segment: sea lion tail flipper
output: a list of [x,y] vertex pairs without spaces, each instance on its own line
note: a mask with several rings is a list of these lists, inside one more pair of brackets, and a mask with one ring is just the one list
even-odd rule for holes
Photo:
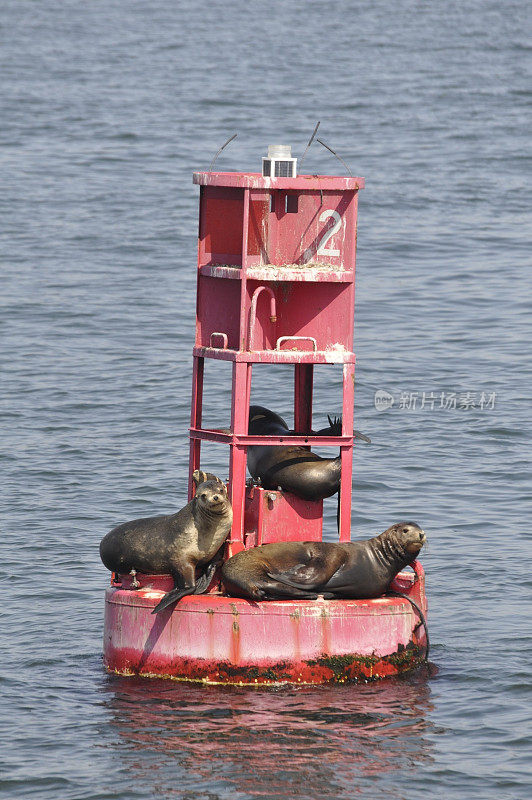
[[[336,416],[331,419],[331,415],[326,415],[330,426],[327,428],[321,429],[315,432],[314,435],[342,436],[342,416]],[[371,443],[371,439],[367,436],[354,428],[353,433],[354,438],[362,440],[368,443]]]
[[332,417],[329,415],[327,415],[328,423],[329,423],[328,427],[321,429],[317,431],[313,432],[313,435],[322,436],[340,436],[342,433],[342,417]]
[[338,436],[342,435],[342,416],[336,416],[332,418],[328,415],[327,417],[330,427],[331,435],[338,435]]
[[184,588],[176,588],[165,594],[159,603],[155,607],[152,612],[152,614],[158,613],[179,600],[183,597],[194,593],[194,587],[188,587]]

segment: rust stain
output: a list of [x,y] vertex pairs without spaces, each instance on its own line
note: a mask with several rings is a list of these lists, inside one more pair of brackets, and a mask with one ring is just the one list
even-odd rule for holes
[[215,645],[215,636],[216,638],[214,613],[213,609],[207,609],[208,629],[208,648],[209,658],[214,659]]
[[236,619],[234,619],[232,625],[230,644],[230,662],[237,667],[240,663],[241,657],[241,646],[240,627]]
[[330,619],[328,614],[325,608],[322,608],[320,616],[322,632],[322,651],[325,653],[329,653],[331,648],[331,641]]
[[289,615],[290,622],[293,634],[293,655],[294,661],[299,662],[301,659],[300,636],[300,627],[301,615],[299,609],[297,609]]

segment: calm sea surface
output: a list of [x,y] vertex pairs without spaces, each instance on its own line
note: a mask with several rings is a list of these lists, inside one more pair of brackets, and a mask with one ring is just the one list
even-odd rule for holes
[[[109,0],[99,2],[4,0],[0,17],[0,212],[2,339],[2,521],[1,797],[29,800],[110,800],[159,797],[192,800],[412,798],[523,800],[532,796],[530,764],[530,486],[528,474],[530,299],[532,279],[529,244],[530,20],[527,0],[450,0],[442,4],[407,0],[272,0],[268,3],[209,0]],[[257,170],[268,143],[284,141],[300,156],[318,118],[322,137],[368,184],[360,194],[356,324],[356,426],[373,438],[355,453],[353,526],[356,538],[366,538],[405,518],[418,521],[431,541],[422,558],[427,574],[433,668],[401,680],[358,686],[264,689],[222,688],[108,676],[101,665],[103,601],[108,574],[99,561],[98,542],[112,526],[128,519],[176,510],[184,503],[195,296],[197,197],[191,171],[207,168],[218,147],[235,131],[239,136],[218,159],[217,169]],[[290,416],[289,372],[258,370],[252,398]],[[207,365],[207,422],[228,424],[229,370]],[[317,369],[315,421],[339,411],[340,376],[334,368]],[[346,174],[342,165],[317,143],[306,156],[305,171]],[[226,475],[227,449],[211,445],[204,450],[204,465]],[[389,391],[395,404],[380,413],[373,403],[376,390]],[[335,501],[327,506],[326,538],[334,538]]]

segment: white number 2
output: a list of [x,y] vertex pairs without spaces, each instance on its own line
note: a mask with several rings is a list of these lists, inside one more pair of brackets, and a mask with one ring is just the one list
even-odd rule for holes
[[331,217],[335,220],[334,224],[328,229],[322,238],[318,246],[317,255],[340,256],[340,250],[326,247],[327,243],[332,236],[337,233],[341,226],[342,222],[341,216],[337,211],[330,209],[323,211],[319,218],[319,222],[324,222]]

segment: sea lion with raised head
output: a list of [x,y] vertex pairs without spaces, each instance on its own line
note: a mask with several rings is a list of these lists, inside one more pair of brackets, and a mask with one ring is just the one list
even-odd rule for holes
[[125,574],[135,571],[150,574],[171,574],[174,580],[174,589],[167,593],[155,608],[154,612],[160,611],[187,594],[200,594],[206,590],[217,565],[215,557],[229,533],[232,523],[232,510],[225,484],[214,475],[197,470],[193,473],[196,490],[195,498],[175,514],[138,519],[118,525],[101,540],[100,555],[105,566],[113,572]]
[[340,598],[361,599],[378,597],[385,593],[396,574],[416,558],[426,540],[425,532],[414,522],[403,522],[394,525],[376,537],[365,541],[340,543],[318,542],[276,542],[241,551],[224,563],[222,570],[222,581],[227,591],[231,595],[259,600],[269,600],[285,598],[314,599],[321,595],[326,599]]
[[[341,473],[341,457],[331,458],[324,458],[301,446],[285,446],[251,445],[247,451],[247,464],[250,474],[256,479],[260,479],[262,487],[266,489],[281,489],[292,493],[306,500],[320,500],[335,494],[339,489]],[[265,407],[252,405],[249,410],[249,434],[285,436],[294,435],[282,417]],[[329,419],[329,426],[309,435],[341,435],[341,421]],[[370,442],[369,438],[354,430],[354,437]]]

